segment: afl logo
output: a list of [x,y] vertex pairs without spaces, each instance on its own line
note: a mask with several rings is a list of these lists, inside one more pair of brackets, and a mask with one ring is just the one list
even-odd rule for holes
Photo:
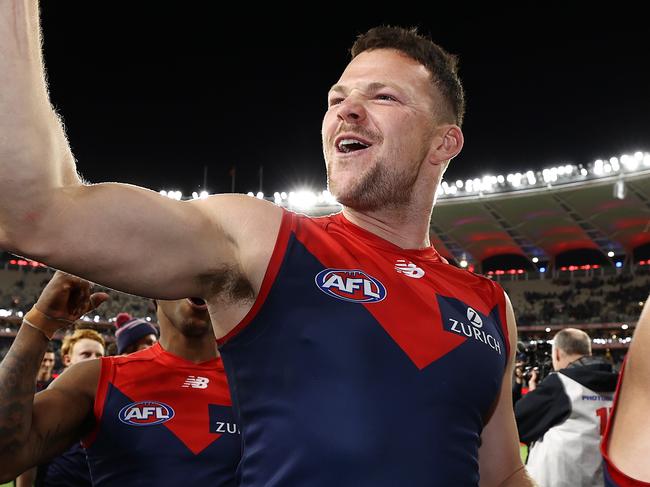
[[387,292],[383,284],[378,280],[360,270],[336,269],[325,269],[317,274],[315,278],[315,282],[317,286],[322,292],[338,299],[350,302],[363,303],[370,303],[382,301],[386,297]]
[[137,426],[147,426],[164,423],[174,417],[174,410],[166,404],[154,401],[142,401],[129,404],[123,407],[119,412],[119,420],[126,424]]
[[478,313],[470,307],[468,307],[467,310],[467,317],[471,324],[480,329],[483,325],[482,320]]

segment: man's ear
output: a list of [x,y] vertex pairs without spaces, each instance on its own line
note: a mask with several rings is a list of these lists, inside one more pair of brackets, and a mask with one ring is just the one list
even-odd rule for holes
[[68,354],[67,354],[62,357],[62,362],[65,367],[67,367],[70,365],[71,361],[70,355]]
[[437,128],[429,158],[430,163],[434,165],[445,164],[450,160],[460,153],[464,144],[464,136],[461,129],[457,125],[451,124],[445,124],[438,127]]

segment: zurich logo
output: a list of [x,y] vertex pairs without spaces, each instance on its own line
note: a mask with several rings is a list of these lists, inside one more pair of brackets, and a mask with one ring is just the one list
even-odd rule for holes
[[480,329],[483,325],[482,319],[476,311],[470,307],[468,307],[467,310],[467,317],[471,324]]
[[363,303],[370,303],[382,301],[386,297],[387,293],[386,289],[380,281],[360,270],[338,269],[325,269],[317,274],[315,278],[315,282],[317,286],[322,292],[338,299],[350,302]]
[[119,411],[119,418],[123,423],[136,426],[147,426],[164,423],[174,417],[174,410],[166,404],[154,401],[141,401],[128,404]]

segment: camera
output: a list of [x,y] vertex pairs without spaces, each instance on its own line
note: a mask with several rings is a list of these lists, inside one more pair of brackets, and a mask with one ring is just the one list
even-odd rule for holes
[[552,359],[551,352],[552,348],[551,344],[543,340],[538,341],[534,340],[527,343],[517,342],[516,366],[521,368],[523,378],[528,382],[531,378],[533,371],[537,371],[537,383],[541,382],[552,370]]

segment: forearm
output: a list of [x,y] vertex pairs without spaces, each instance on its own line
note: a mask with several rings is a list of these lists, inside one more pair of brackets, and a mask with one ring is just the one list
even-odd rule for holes
[[42,59],[40,28],[37,0],[1,0],[0,5],[0,169],[4,184],[0,189],[0,225],[9,241],[19,228],[29,226],[39,208],[46,208],[49,189],[79,183],[73,159],[62,126],[49,101]]
[[23,324],[9,351],[0,364],[0,458],[9,459],[18,452],[21,447],[27,440],[32,420],[32,409],[34,400],[36,379],[45,350],[48,342],[43,333]]

